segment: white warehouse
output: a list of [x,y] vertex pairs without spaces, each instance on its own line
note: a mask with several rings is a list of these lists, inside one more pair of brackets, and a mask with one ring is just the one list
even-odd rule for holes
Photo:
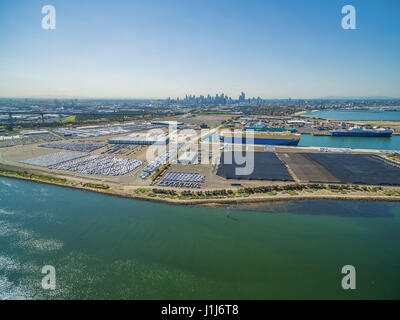
[[164,135],[141,134],[140,134],[136,134],[136,135],[125,136],[121,136],[113,138],[108,140],[108,143],[113,144],[124,144],[145,145],[165,145],[169,143],[169,137]]
[[178,160],[179,163],[186,165],[190,164],[194,164],[197,158],[197,153],[195,152],[186,152],[184,153],[179,155]]

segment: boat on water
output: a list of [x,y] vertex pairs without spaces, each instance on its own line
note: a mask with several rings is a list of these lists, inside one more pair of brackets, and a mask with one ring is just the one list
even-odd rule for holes
[[357,127],[355,127],[348,130],[337,130],[331,131],[331,135],[333,136],[358,137],[391,137],[393,133],[393,130],[389,129],[385,129],[381,128],[377,129],[365,129]]
[[389,108],[387,109],[383,109],[383,111],[388,112],[395,112],[399,111],[399,109]]
[[[297,146],[299,142],[301,135],[289,132],[276,132],[252,131],[254,138],[253,145],[269,145],[292,146]],[[248,129],[247,131],[237,131],[233,132],[227,131],[222,131],[220,134],[220,138],[221,142],[226,143],[230,143],[245,144],[248,142],[246,138],[251,138],[252,134],[251,135]]]
[[244,128],[245,131],[249,131],[251,130],[259,132],[285,132],[296,133],[299,131],[296,129],[278,128],[274,127],[267,127],[259,128],[254,126],[250,126]]

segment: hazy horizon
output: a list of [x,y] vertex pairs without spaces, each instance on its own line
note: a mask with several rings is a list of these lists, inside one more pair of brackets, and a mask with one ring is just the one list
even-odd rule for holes
[[[182,1],[176,0],[118,1],[88,1],[23,0],[17,1],[5,0],[0,3],[1,54],[0,65],[0,97],[8,98],[113,99],[160,99],[182,97],[186,95],[224,94],[236,99],[243,90],[247,97],[259,97],[266,99],[320,99],[326,97],[400,97],[400,44],[398,40],[400,25],[397,16],[400,11],[400,3],[396,0],[372,1],[312,0],[302,1],[294,0]],[[357,9],[357,30],[344,30],[341,26],[341,8],[349,3]],[[56,30],[44,30],[41,26],[41,8],[49,3],[56,8]]]
[[[36,96],[38,97],[30,96],[0,96],[0,99],[30,99],[35,100],[44,99],[77,100],[165,100],[169,97],[108,97],[88,97],[80,96],[82,97],[74,96]],[[280,98],[272,97],[260,97],[261,99],[266,100],[289,100],[287,99],[296,100],[400,100],[400,97],[371,96],[334,96],[332,97],[316,97],[310,98],[284,97]],[[180,95],[179,99],[183,99],[185,97]],[[250,97],[246,96],[246,98],[258,98],[256,97]],[[171,99],[175,99],[178,97],[170,97]],[[236,99],[238,97],[230,97]],[[203,96],[208,94],[202,94]],[[195,96],[198,97],[199,95]]]

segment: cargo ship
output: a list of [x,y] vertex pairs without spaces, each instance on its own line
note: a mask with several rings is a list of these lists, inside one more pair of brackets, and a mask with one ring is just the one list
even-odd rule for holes
[[333,136],[358,137],[391,137],[393,133],[393,130],[379,128],[381,129],[364,129],[356,127],[355,127],[348,130],[337,130],[331,131],[331,135]]
[[[275,133],[267,132],[263,132],[253,131],[254,135],[254,145],[269,145],[292,146],[297,146],[299,142],[301,136],[302,135],[288,132],[273,132]],[[220,138],[221,142],[226,143],[231,143],[246,144],[246,134],[247,138],[251,138],[251,134],[247,131],[235,131],[234,133],[227,131],[222,131],[220,134]]]
[[266,132],[284,132],[297,133],[297,129],[290,129],[279,127],[266,127],[265,123],[261,122],[260,122],[256,124],[251,124],[243,129],[246,131],[253,130],[253,131]]
[[296,133],[299,131],[296,129],[278,128],[272,127],[265,127],[261,128],[250,126],[249,127],[245,127],[244,130],[247,131],[251,130],[259,132],[285,132]]

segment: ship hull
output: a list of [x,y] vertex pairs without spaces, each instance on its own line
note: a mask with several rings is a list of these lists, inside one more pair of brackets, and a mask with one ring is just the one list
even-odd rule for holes
[[278,132],[285,132],[296,133],[299,131],[296,129],[276,128],[266,127],[268,128],[259,128],[248,127],[244,128],[244,131],[248,131],[263,132],[273,132],[271,133]]
[[386,133],[368,132],[359,132],[355,133],[349,132],[332,132],[331,136],[350,137],[391,137],[392,135],[392,133]]

